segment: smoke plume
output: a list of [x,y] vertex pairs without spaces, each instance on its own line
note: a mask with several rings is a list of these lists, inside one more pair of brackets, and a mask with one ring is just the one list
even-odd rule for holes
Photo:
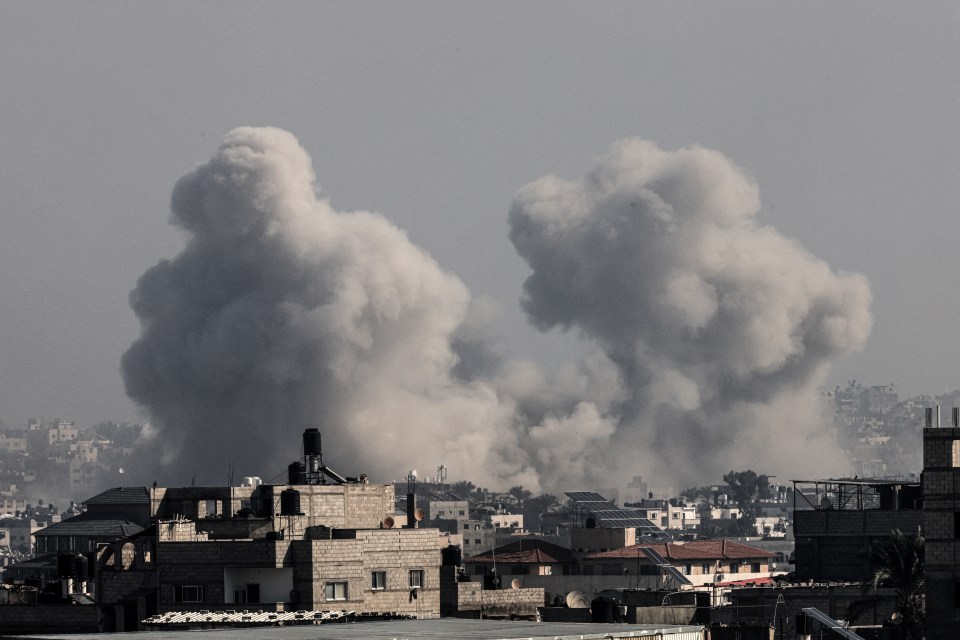
[[491,487],[521,484],[530,490],[574,488],[660,472],[679,482],[710,479],[761,452],[796,451],[818,434],[809,418],[813,392],[833,358],[861,346],[870,329],[869,290],[863,277],[833,274],[827,265],[753,218],[759,206],[756,188],[720,154],[697,148],[669,153],[636,139],[617,143],[584,180],[572,182],[547,177],[522,189],[510,211],[511,239],[531,268],[523,306],[536,327],[574,329],[596,346],[593,354],[547,375],[532,363],[502,357],[491,338],[496,311],[377,213],[336,211],[317,192],[310,159],[291,134],[275,128],[241,128],[229,133],[213,157],[177,182],[172,197],[172,221],[189,235],[184,250],[143,273],[130,297],[142,331],[121,362],[127,391],[152,417],[149,451],[155,463],[140,470],[143,481],[223,483],[229,464],[241,475],[277,476],[299,455],[299,436],[308,426],[321,429],[330,465],[348,475],[365,472],[380,481],[401,476],[407,468],[443,463],[457,476]]
[[796,243],[755,220],[760,205],[757,187],[720,153],[696,147],[668,153],[647,140],[627,139],[614,144],[583,179],[571,182],[548,176],[523,188],[510,211],[511,239],[534,273],[525,281],[523,308],[539,329],[574,329],[600,346],[617,368],[629,395],[611,411],[619,417],[607,459],[613,468],[645,468],[691,481],[706,472],[715,480],[724,469],[771,464],[794,473],[822,473],[837,461],[817,418],[816,389],[834,358],[863,347],[871,326],[869,286],[861,275],[839,275]]

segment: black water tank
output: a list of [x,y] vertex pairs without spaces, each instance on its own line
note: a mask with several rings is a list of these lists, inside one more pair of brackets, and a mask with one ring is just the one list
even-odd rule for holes
[[321,435],[318,429],[314,428],[310,428],[305,430],[303,434],[303,442],[304,454],[308,456],[313,455],[320,455],[322,451]]
[[586,519],[585,526],[588,529],[593,529],[597,527],[597,521],[594,516],[590,516]]
[[77,577],[77,568],[76,555],[72,553],[58,553],[58,576],[62,578],[67,577],[73,578]]
[[456,545],[451,545],[441,549],[442,566],[458,566],[461,564],[462,552],[460,547]]
[[501,577],[497,574],[493,573],[488,573],[484,575],[483,584],[483,590],[496,590],[501,589],[502,585],[502,581]]
[[285,489],[280,496],[280,516],[287,516],[302,515],[300,507],[300,492],[294,489]]
[[78,554],[76,558],[76,576],[77,580],[82,582],[89,580],[88,564],[88,560],[86,556]]
[[604,597],[594,599],[591,603],[591,621],[598,623],[613,623],[615,620],[616,604],[612,599]]
[[305,467],[303,463],[299,461],[295,461],[288,465],[288,484],[293,485],[301,485],[306,484],[306,476]]

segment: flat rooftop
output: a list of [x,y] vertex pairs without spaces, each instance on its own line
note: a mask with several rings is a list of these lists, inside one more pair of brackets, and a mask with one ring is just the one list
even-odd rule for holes
[[[689,633],[702,631],[702,627],[697,625],[669,625],[578,623],[543,623],[533,622],[445,618],[432,620],[402,620],[276,627],[234,628],[197,631],[175,630],[109,633],[110,640],[261,640],[396,640],[420,638],[456,638],[460,640],[549,640],[643,638],[662,634],[663,640],[690,638]],[[104,634],[77,634],[0,636],[0,638],[59,640],[104,640]]]

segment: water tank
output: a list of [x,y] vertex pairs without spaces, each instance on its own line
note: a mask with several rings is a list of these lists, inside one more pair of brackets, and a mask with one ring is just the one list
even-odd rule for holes
[[78,581],[83,582],[87,581],[90,578],[88,568],[88,560],[86,556],[78,554],[76,558],[76,577]]
[[616,604],[611,598],[601,597],[591,601],[591,621],[597,623],[613,623],[615,619]]
[[441,562],[443,566],[459,566],[461,563],[462,554],[461,547],[456,545],[451,545],[441,549]]
[[285,489],[280,496],[280,516],[287,516],[302,515],[300,507],[300,492],[294,489]]
[[586,519],[585,526],[588,529],[593,529],[597,527],[597,521],[594,516],[590,516]]
[[288,484],[295,485],[301,485],[306,484],[306,474],[304,464],[299,461],[288,464]]
[[67,577],[73,578],[77,577],[77,568],[76,555],[72,553],[58,553],[58,576],[62,578]]
[[490,572],[484,575],[483,584],[483,590],[498,590],[502,588],[502,579],[498,574]]
[[309,456],[318,455],[322,454],[322,450],[321,435],[318,429],[314,428],[310,428],[305,430],[303,434],[303,443],[304,455]]

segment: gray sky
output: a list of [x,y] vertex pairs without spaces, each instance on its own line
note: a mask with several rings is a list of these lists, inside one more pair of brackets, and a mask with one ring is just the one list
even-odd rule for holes
[[72,419],[82,424],[142,418],[123,392],[118,360],[139,332],[127,295],[146,268],[177,253],[185,238],[168,224],[170,192],[176,179],[212,154],[224,134],[239,125],[275,125],[293,132],[311,155],[323,193],[338,210],[369,209],[384,213],[476,293],[493,296],[504,310],[500,328],[507,348],[550,364],[566,360],[583,347],[569,337],[539,334],[528,327],[517,303],[528,269],[508,240],[507,211],[517,189],[543,175],[579,178],[612,141],[628,136],[648,137],[666,150],[697,144],[720,150],[756,180],[762,198],[761,218],[840,270],[866,274],[873,289],[875,325],[864,352],[839,362],[830,379],[899,384],[904,395],[956,388],[960,347],[951,300],[958,278],[960,141],[960,10],[955,3],[773,3],[769,2],[651,3],[60,3],[0,2],[0,416],[13,427],[31,416]]

